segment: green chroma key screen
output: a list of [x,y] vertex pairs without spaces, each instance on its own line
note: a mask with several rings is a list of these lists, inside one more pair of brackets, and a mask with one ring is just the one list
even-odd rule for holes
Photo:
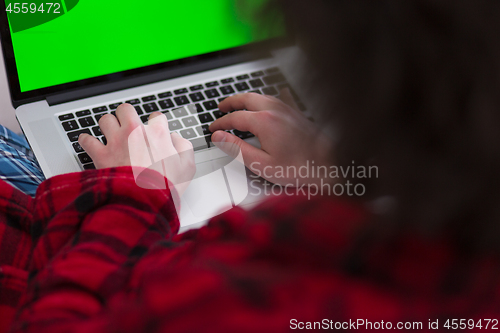
[[33,1],[25,3],[6,0],[6,5],[21,90],[23,92],[160,63],[231,48],[272,37],[270,33],[254,29],[256,24],[250,18],[265,0],[245,1],[245,8],[237,7],[235,0],[157,0],[143,1],[121,0],[51,0],[57,2]]

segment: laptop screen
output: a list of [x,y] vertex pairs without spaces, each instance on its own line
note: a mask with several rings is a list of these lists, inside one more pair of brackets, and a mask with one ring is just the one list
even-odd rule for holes
[[244,1],[244,8],[238,5],[236,0],[157,0],[143,1],[121,0],[51,0],[56,2],[50,3],[39,1],[21,3],[5,0],[13,48],[21,92],[25,92],[162,63],[228,49],[275,37],[283,33],[279,29],[272,32],[258,29],[255,15],[265,0]]

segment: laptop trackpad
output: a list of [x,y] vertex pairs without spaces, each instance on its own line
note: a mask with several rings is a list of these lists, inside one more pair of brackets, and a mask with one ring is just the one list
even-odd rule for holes
[[[231,208],[245,197],[248,192],[246,187],[247,181],[245,167],[239,162],[229,157],[226,157],[197,164],[197,171],[195,177],[182,197],[180,217],[182,226],[203,221],[215,216]],[[242,199],[241,190],[234,191],[241,186],[245,193]]]
[[222,168],[227,164],[223,158],[216,160],[197,164],[197,172],[193,180],[184,195],[183,198],[189,207],[194,216],[199,217],[203,217],[207,216],[209,218],[216,215],[225,208],[233,206],[230,198]]

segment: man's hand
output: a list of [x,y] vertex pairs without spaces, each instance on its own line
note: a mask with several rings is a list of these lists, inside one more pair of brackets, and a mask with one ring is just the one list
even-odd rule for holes
[[[241,150],[245,164],[250,170],[271,182],[283,185],[290,184],[296,184],[296,179],[301,184],[317,183],[320,179],[316,177],[294,177],[293,169],[297,172],[300,167],[314,162],[314,166],[327,165],[331,162],[327,155],[330,151],[331,145],[331,140],[320,133],[320,130],[297,109],[286,104],[281,100],[274,97],[251,93],[233,95],[220,103],[219,108],[222,112],[229,112],[235,110],[248,110],[229,113],[220,118],[210,125],[210,129],[213,133],[212,140],[216,146],[223,150],[229,150],[224,146],[238,145]],[[261,144],[261,150],[255,147],[224,130],[235,129],[242,131],[249,131],[258,137]],[[284,100],[293,106],[295,106],[288,90],[284,90],[281,94]]]
[[91,156],[97,169],[124,166],[130,166],[157,170],[170,181],[174,184],[181,196],[195,172],[194,153],[192,145],[188,140],[184,139],[176,133],[170,134],[166,117],[162,113],[158,112],[151,114],[148,125],[144,127],[135,110],[130,104],[121,104],[116,111],[116,117],[109,114],[102,117],[99,121],[100,128],[107,140],[107,145],[103,144],[96,138],[87,134],[80,135],[79,142],[82,148]]

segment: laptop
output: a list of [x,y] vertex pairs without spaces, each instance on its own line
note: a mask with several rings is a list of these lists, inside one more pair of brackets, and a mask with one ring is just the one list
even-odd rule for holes
[[[260,29],[256,18],[264,1],[248,1],[218,0],[149,1],[144,3],[128,0],[55,0],[51,3],[36,1],[21,3],[8,0],[0,4],[0,32],[12,103],[16,110],[16,117],[46,177],[95,168],[93,161],[77,142],[79,134],[86,133],[93,135],[106,144],[97,122],[103,115],[114,112],[119,105],[125,102],[133,105],[144,123],[153,111],[162,111],[169,119],[169,128],[193,143],[197,168],[194,184],[187,191],[188,204],[183,205],[184,212],[180,213],[181,225],[184,229],[198,226],[211,217],[235,205],[250,205],[259,201],[261,196],[238,190],[248,187],[248,170],[238,171],[231,159],[211,143],[208,125],[223,115],[217,108],[220,101],[233,94],[248,92],[277,96],[282,88],[290,86],[280,68],[275,53],[291,44],[282,25],[276,24],[270,29]],[[260,143],[251,133],[233,130],[232,133],[256,146]],[[294,93],[300,108],[306,109]],[[222,170],[222,177],[216,172]]]

